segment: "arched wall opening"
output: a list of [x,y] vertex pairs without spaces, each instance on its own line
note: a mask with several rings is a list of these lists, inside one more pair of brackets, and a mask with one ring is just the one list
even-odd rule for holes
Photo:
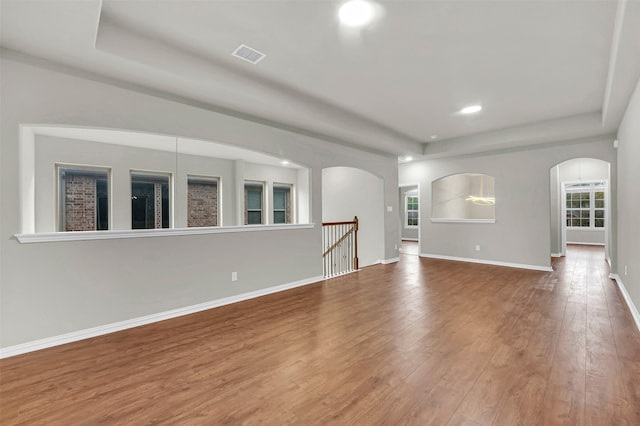
[[377,263],[385,259],[384,244],[384,187],[382,179],[364,170],[348,167],[330,167],[322,170],[322,222],[347,221],[358,215],[359,220],[358,243],[358,254],[360,267],[368,266]]

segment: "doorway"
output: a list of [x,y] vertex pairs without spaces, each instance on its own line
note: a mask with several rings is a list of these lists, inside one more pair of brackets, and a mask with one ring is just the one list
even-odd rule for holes
[[420,209],[421,203],[419,185],[415,184],[400,186],[399,191],[399,212],[401,241],[400,254],[411,255],[420,255],[420,219],[421,221]]
[[609,249],[610,239],[609,227],[610,217],[609,186],[610,168],[608,162],[590,158],[579,158],[566,161],[555,166],[551,170],[551,255],[555,257],[567,255],[567,244],[578,245],[601,246],[604,250],[604,258],[610,259]]

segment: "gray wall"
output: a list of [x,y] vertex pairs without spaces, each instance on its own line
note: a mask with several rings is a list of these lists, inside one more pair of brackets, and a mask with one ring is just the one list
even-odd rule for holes
[[[617,152],[618,156],[618,235],[617,246],[618,272],[635,305],[636,309],[640,311],[640,225],[639,220],[640,212],[640,85],[639,81],[629,105],[618,133],[619,147]],[[625,274],[625,265],[628,269]]]
[[[414,191],[418,191],[418,185],[412,186],[404,186],[400,188],[399,195],[399,204],[400,206],[399,211],[400,223],[402,239],[413,240],[418,240],[419,236],[418,228],[408,228],[404,226],[405,222],[405,212],[406,208],[405,201],[405,196],[407,192]],[[420,203],[418,208],[421,208]]]
[[[462,157],[422,161],[400,165],[399,178],[400,184],[420,182],[422,206],[421,211],[421,253],[513,263],[544,267],[550,266],[550,170],[554,165],[572,158],[581,157],[596,158],[615,163],[612,141],[604,140],[569,144],[558,144],[526,150]],[[431,182],[444,176],[463,172],[488,174],[495,177],[495,189],[496,203],[495,208],[496,224],[449,223],[432,223],[429,216],[431,209]],[[615,204],[615,190],[612,190],[612,199]],[[481,251],[475,251],[476,244],[481,246]],[[615,189],[615,181],[610,186]]]
[[[335,166],[354,167],[374,173],[384,180],[384,205],[392,207],[393,212],[384,212],[384,258],[398,257],[394,246],[400,239],[397,217],[397,159],[361,151],[253,122],[100,82],[98,78],[89,79],[3,57],[1,64],[0,99],[2,107],[0,158],[0,346],[5,347],[209,301],[264,288],[316,277],[322,275],[320,222],[322,217],[321,186],[323,168]],[[310,167],[311,197],[311,221],[317,225],[310,229],[109,240],[77,241],[21,244],[12,237],[20,231],[20,211],[19,126],[26,123],[113,128],[182,136],[251,148]],[[238,271],[238,282],[231,283],[230,271]]]
[[566,242],[569,244],[581,244],[604,245],[605,243],[605,231],[600,229],[598,230],[583,230],[577,229],[571,230],[567,229],[566,234]]

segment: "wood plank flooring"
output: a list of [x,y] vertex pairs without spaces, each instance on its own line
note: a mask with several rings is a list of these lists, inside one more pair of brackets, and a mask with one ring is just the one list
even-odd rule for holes
[[0,425],[157,424],[275,424],[557,425],[640,425],[640,335],[609,272],[601,247],[571,246],[567,257],[553,260],[554,272],[550,273],[405,256],[396,264],[373,266],[347,276],[237,304],[0,361]]

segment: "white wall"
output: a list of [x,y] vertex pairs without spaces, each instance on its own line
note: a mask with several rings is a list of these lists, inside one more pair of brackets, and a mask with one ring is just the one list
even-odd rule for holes
[[[399,184],[420,182],[422,206],[421,213],[421,253],[427,254],[520,264],[536,267],[550,267],[549,249],[550,245],[550,169],[555,164],[576,157],[590,157],[612,162],[615,154],[610,139],[601,141],[566,144],[561,144],[533,149],[481,155],[423,161],[399,165]],[[429,216],[431,211],[431,182],[444,176],[464,172],[483,173],[495,177],[495,210],[496,224],[447,223],[432,223]],[[615,190],[611,198],[615,204]],[[475,250],[475,245],[480,245],[480,251]]]
[[[0,160],[0,347],[6,347],[253,291],[322,276],[320,221],[322,217],[321,188],[321,169],[334,166],[355,167],[375,173],[384,179],[384,204],[393,207],[393,213],[385,213],[379,226],[384,243],[381,255],[388,259],[398,256],[394,246],[400,239],[397,218],[397,160],[170,100],[146,94],[142,88],[118,87],[93,75],[89,77],[45,62],[1,57],[0,101],[2,109]],[[317,225],[309,229],[108,240],[75,241],[21,244],[14,237],[21,229],[20,124],[34,124],[121,129],[213,141],[252,149],[310,167],[311,197],[309,217]],[[238,271],[238,281],[231,283],[231,271]],[[239,174],[238,167],[234,163],[234,173]]]
[[322,222],[350,221],[357,215],[359,220],[358,241],[358,247],[359,267],[366,267],[384,259],[384,233],[382,232],[384,220],[383,185],[382,180],[372,174],[359,169],[344,167],[333,167],[322,170]]
[[636,311],[640,310],[640,227],[639,223],[640,211],[640,82],[639,80],[628,107],[618,133],[619,147],[617,151],[618,171],[618,218],[617,223],[618,235],[617,246],[618,266],[617,271],[635,306]]

